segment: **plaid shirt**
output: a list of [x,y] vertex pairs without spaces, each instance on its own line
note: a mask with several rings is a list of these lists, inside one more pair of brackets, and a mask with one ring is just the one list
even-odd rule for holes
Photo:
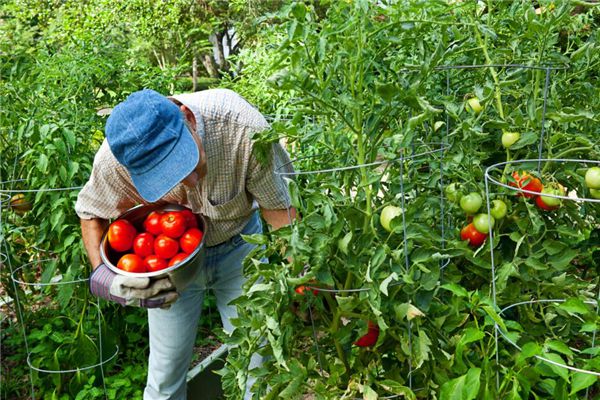
[[[181,204],[206,217],[208,225],[205,239],[207,246],[213,246],[226,241],[240,232],[258,206],[271,210],[288,208],[290,202],[286,184],[275,172],[279,166],[291,162],[287,153],[279,144],[272,145],[272,156],[267,164],[259,163],[252,151],[252,134],[269,128],[269,125],[261,113],[235,92],[225,89],[214,89],[174,96],[178,100],[190,108],[195,115],[199,130],[204,129],[203,142],[207,163],[207,174],[196,187],[188,187],[180,183],[162,198],[162,202]],[[78,216],[83,219],[99,218],[113,219],[137,204],[147,204],[137,192],[126,169],[116,160],[105,139],[95,157],[90,178],[79,194],[75,207]]]

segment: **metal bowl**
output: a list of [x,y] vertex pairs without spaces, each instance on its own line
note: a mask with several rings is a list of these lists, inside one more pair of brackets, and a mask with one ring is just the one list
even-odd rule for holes
[[[148,277],[154,279],[160,279],[168,276],[176,288],[180,293],[194,278],[203,262],[205,254],[205,234],[203,237],[199,246],[183,261],[175,265],[162,270],[152,272],[140,273],[127,272],[116,267],[119,259],[125,253],[121,253],[114,250],[109,246],[107,237],[108,230],[107,228],[103,234],[100,246],[100,255],[103,262],[107,267],[117,274],[134,277]],[[132,223],[139,232],[144,232],[143,223],[146,217],[153,211],[180,211],[188,208],[175,204],[151,204],[135,206],[124,213],[117,219],[125,219]],[[206,234],[206,222],[203,216],[194,213],[197,219],[199,229]]]

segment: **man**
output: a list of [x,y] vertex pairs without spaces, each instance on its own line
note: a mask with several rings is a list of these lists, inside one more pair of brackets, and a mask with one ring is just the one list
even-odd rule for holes
[[[105,128],[106,138],[95,157],[91,177],[79,194],[75,209],[81,220],[83,241],[94,270],[90,278],[90,289],[94,294],[124,305],[135,305],[148,308],[150,350],[147,385],[144,392],[144,399],[186,399],[186,374],[188,370],[205,291],[212,288],[217,298],[217,304],[225,331],[232,331],[230,319],[236,316],[236,308],[228,304],[242,293],[241,287],[245,280],[242,273],[242,261],[254,246],[243,241],[239,235],[261,232],[262,228],[257,208],[273,230],[285,225],[296,215],[290,204],[286,187],[276,172],[277,166],[290,162],[287,153],[278,145],[273,145],[270,160],[261,163],[255,156],[251,139],[253,133],[268,128],[268,123],[254,107],[233,91],[217,89],[167,98],[154,91],[146,89],[132,94],[112,111]],[[182,204],[205,216],[207,223],[205,235],[205,260],[193,282],[182,293],[177,293],[168,278],[152,281],[147,278],[132,278],[114,274],[103,264],[99,254],[100,241],[109,219],[117,217],[135,204],[158,202]]]

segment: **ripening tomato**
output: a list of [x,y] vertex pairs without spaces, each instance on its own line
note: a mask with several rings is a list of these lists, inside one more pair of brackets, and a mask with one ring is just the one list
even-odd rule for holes
[[179,250],[179,246],[178,241],[165,235],[166,234],[159,234],[154,241],[154,254],[164,259],[169,259],[176,255]]
[[379,335],[379,329],[378,325],[371,321],[368,321],[368,329],[366,334],[357,339],[354,343],[356,346],[363,347],[369,347],[375,345],[378,339]]
[[170,211],[163,215],[160,220],[160,225],[162,229],[162,233],[167,236],[174,239],[178,238],[185,232],[186,228],[186,223],[185,218],[180,212],[176,211]]
[[133,245],[133,249],[134,253],[143,258],[153,254],[154,252],[154,236],[148,232],[144,232],[139,234],[134,238]]
[[188,229],[193,228],[197,228],[198,226],[196,215],[191,211],[187,209],[185,209],[180,211],[180,214],[184,217],[186,224],[186,228]]
[[137,233],[135,227],[128,221],[124,219],[119,219],[110,224],[108,231],[108,241],[111,247],[115,250],[119,252],[123,252],[127,251],[132,248],[133,241]]
[[168,267],[171,267],[184,261],[189,255],[190,254],[183,253],[179,253],[177,254],[169,260]]
[[477,247],[484,243],[485,239],[487,238],[488,234],[479,232],[475,227],[473,223],[470,223],[461,230],[461,240],[468,241],[471,246]]
[[160,224],[161,217],[165,214],[161,211],[152,211],[146,218],[143,224],[146,231],[154,235],[158,235],[162,233],[162,228]]
[[122,256],[117,263],[117,267],[122,270],[129,272],[141,273],[146,272],[146,267],[145,267],[143,259],[135,254],[129,253]]
[[146,257],[143,261],[146,268],[148,272],[153,272],[158,271],[164,269],[168,267],[168,264],[166,260],[155,255],[151,255]]
[[304,296],[307,292],[311,291],[314,294],[312,295],[317,295],[319,292],[319,290],[315,288],[310,287],[303,285],[299,285],[301,286],[298,286],[294,289],[297,294]]
[[[520,172],[515,171],[512,175],[514,182],[509,182],[509,185],[515,187],[526,190],[538,193],[543,189],[543,185],[541,181],[533,176],[526,172]],[[527,198],[531,198],[535,196],[535,194],[518,192],[517,196],[523,196]]]
[[199,246],[202,240],[203,236],[203,232],[196,228],[191,228],[184,233],[179,240],[180,246],[183,252],[190,254]]

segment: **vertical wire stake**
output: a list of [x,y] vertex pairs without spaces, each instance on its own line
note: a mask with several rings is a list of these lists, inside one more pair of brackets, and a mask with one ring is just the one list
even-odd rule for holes
[[[488,176],[486,170],[485,179],[486,205],[487,209],[489,232],[488,230],[489,235],[488,239],[490,247],[490,255],[492,279],[491,283],[492,285],[492,293],[494,311],[497,307],[496,296],[496,279],[494,253],[494,242],[493,229],[491,223],[491,218],[490,195]],[[496,374],[496,378],[497,392],[500,388],[499,364],[498,339],[498,327],[497,323],[494,323],[495,339],[495,344]]]
[[[400,162],[400,180],[402,216],[403,228],[403,242],[406,274],[409,272],[409,263],[408,250],[407,237],[406,220],[406,216],[404,182],[404,160],[403,153],[402,151]],[[412,344],[411,325],[409,320],[409,329],[408,333],[409,343],[409,387],[412,391]]]
[[[313,338],[317,355],[317,359],[319,366],[321,376],[323,376],[323,368],[321,359],[320,354],[320,350],[318,344],[318,339],[316,330],[312,311],[312,300],[313,299],[309,300],[309,314],[311,322],[311,324],[313,332]],[[310,291],[310,296],[312,296],[312,291]]]
[[[596,301],[596,314],[600,316],[600,286],[599,289]],[[594,330],[592,334],[592,348],[596,347],[595,346],[595,342],[597,333],[597,330]],[[589,393],[590,387],[587,387],[586,390],[585,397],[589,399]]]

